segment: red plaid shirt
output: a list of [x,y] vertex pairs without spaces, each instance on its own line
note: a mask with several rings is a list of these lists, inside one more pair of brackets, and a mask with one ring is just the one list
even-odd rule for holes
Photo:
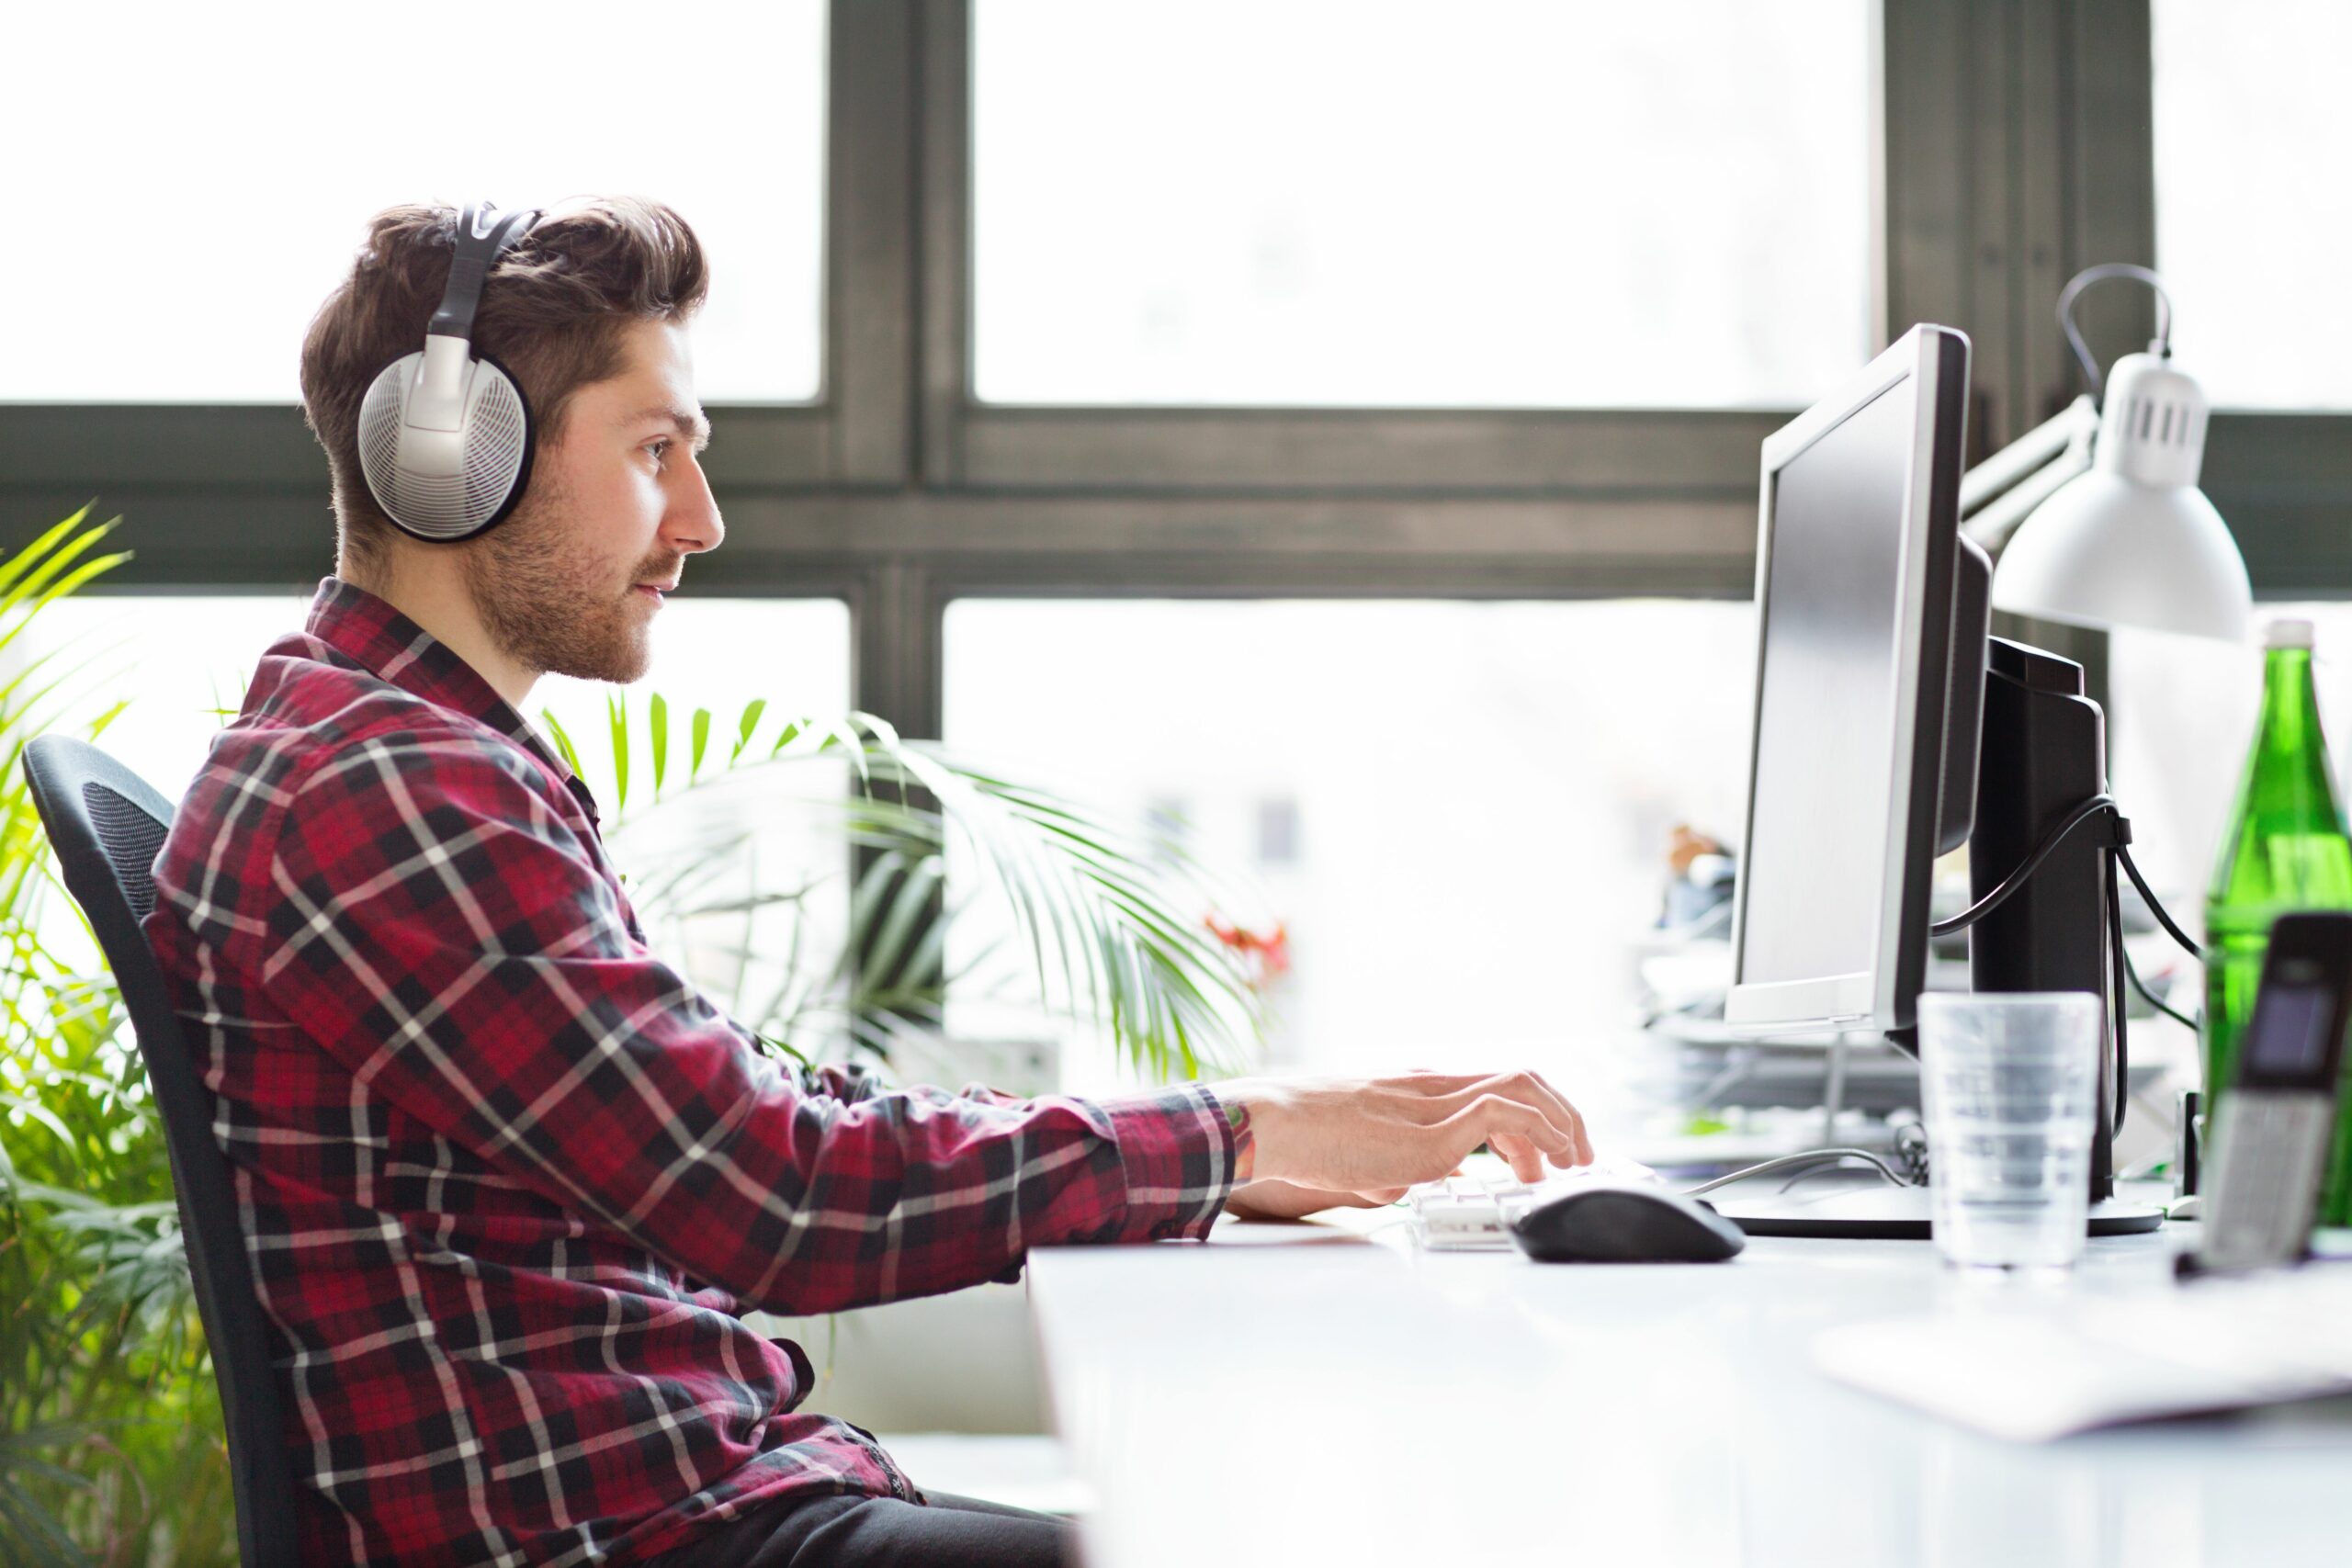
[[332,578],[320,587],[304,633],[276,642],[183,804],[155,870],[158,903],[146,926],[219,1107],[214,1129],[232,1168],[255,1285],[276,1333],[307,1561],[461,1564],[624,1561],[675,1548],[752,1506],[792,1494],[920,1495],[865,1434],[797,1407],[813,1384],[807,1356],[745,1325],[741,1310],[817,1314],[1013,1276],[1028,1246],[1203,1235],[1229,1190],[1236,1138],[1217,1100],[1197,1086],[1114,1100],[872,1091],[842,1075],[788,1071],[650,951],[599,839],[592,799],[554,751],[462,660],[380,600]]

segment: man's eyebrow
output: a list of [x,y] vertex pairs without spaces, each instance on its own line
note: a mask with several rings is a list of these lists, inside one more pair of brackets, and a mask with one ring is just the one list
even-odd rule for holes
[[699,452],[707,446],[711,434],[709,423],[700,410],[690,411],[665,404],[650,406],[639,412],[628,422],[632,425],[663,419],[671,423],[680,434],[690,439],[695,451]]

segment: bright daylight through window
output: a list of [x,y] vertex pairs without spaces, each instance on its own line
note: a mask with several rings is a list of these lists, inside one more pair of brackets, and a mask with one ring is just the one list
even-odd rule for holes
[[1863,0],[1708,0],[1611,7],[1509,0],[1468,8],[1373,0],[1225,0],[1111,6],[1082,0],[977,0],[974,28],[974,311],[978,395],[1002,403],[1795,407],[1870,355],[1873,7]]
[[[462,12],[466,48],[453,53],[444,25],[399,25],[368,8],[277,2],[232,7],[124,6],[40,6],[11,13],[9,86],[0,96],[0,135],[11,150],[10,198],[30,241],[0,248],[0,297],[43,306],[12,310],[8,351],[0,356],[0,400],[295,402],[299,349],[311,314],[347,266],[371,213],[398,202],[490,198],[513,208],[587,193],[650,194],[684,213],[710,252],[716,286],[695,333],[698,389],[707,401],[803,401],[818,394],[825,28],[822,0],[739,0],[693,12],[689,78],[674,42],[616,63],[614,41],[676,25],[669,14],[596,0],[562,8],[473,5]],[[686,79],[695,85],[689,111],[644,107]]]
[[[0,657],[0,681],[51,654],[49,671],[62,675],[59,728],[70,734],[129,697],[100,739],[102,747],[171,800],[182,796],[220,727],[236,713],[260,655],[278,636],[303,625],[307,594],[241,597],[198,595],[77,595],[48,604]],[[714,733],[706,773],[716,773],[735,736],[735,722],[750,701],[766,699],[769,733],[786,715],[839,716],[850,706],[849,622],[846,605],[836,600],[735,600],[684,597],[664,605],[655,630],[653,671],[626,693],[634,723],[630,815],[641,813],[655,791],[644,715],[651,694],[664,693],[678,733],[672,750],[684,758],[694,708],[711,709]],[[608,687],[550,675],[537,682],[526,716],[537,726],[550,709],[577,747],[608,826],[622,815],[614,794]],[[840,792],[838,773],[803,769],[777,782],[779,807],[765,817],[771,863],[799,856],[798,872],[834,875],[833,891],[809,901],[820,920],[835,920],[847,897],[832,840],[811,833],[808,814],[796,804],[818,791]],[[66,936],[73,919],[57,904],[52,936]],[[673,775],[664,782],[673,795],[683,780]]]
[[2335,0],[2155,0],[2153,6],[2157,260],[2179,312],[2175,345],[2218,407],[2352,411],[2352,317],[2342,307],[2346,257],[2352,253],[2352,199],[2346,193],[2344,170],[2352,163],[2352,116],[2343,90],[2352,62],[2352,8]]
[[1672,829],[1682,822],[1726,840],[1739,831],[1754,649],[1751,605],[1707,601],[1512,604],[1038,602],[965,600],[948,609],[946,732],[953,750],[1172,829],[1198,854],[1254,882],[1238,923],[1259,938],[1280,937],[1286,966],[1266,976],[1278,1022],[1273,1060],[1336,1071],[1528,1060],[1591,1081],[1625,1063],[1634,1023],[1634,967],[1655,942]]

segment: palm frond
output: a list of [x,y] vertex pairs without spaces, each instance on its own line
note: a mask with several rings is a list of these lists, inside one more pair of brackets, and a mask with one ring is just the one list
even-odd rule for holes
[[[708,754],[709,710],[696,709],[682,765],[673,766],[667,699],[652,694],[639,710],[616,692],[605,701],[609,758],[597,758],[590,785],[614,801],[610,835],[631,868],[633,900],[649,920],[704,928],[703,947],[731,962],[739,985],[730,1001],[747,1023],[820,1053],[857,1047],[884,1053],[896,1028],[937,1028],[947,998],[947,928],[986,903],[1009,917],[1040,1012],[1103,1030],[1133,1064],[1160,1077],[1238,1064],[1263,1039],[1264,1003],[1241,959],[1213,936],[1205,919],[1227,906],[1225,885],[1178,843],[1140,831],[1056,792],[963,762],[936,744],[909,741],[871,715],[774,716],[764,699],[745,705],[723,762]],[[752,787],[772,805],[789,801],[801,825],[859,862],[854,872],[800,867],[782,893],[749,887],[741,868],[761,836],[712,801],[711,786],[724,780],[731,795]],[[820,890],[841,886],[848,918],[821,963],[810,964],[805,945]],[[853,776],[854,792],[830,798],[793,784],[789,772],[837,761]],[[762,912],[792,914],[789,937],[763,945],[747,928]],[[654,798],[633,810],[628,791],[633,761],[650,768]],[[584,771],[560,718],[545,713],[546,727],[576,771]],[[951,905],[944,899],[951,864],[979,891]],[[729,915],[747,929],[713,942],[707,928]],[[746,989],[756,972],[782,976]]]

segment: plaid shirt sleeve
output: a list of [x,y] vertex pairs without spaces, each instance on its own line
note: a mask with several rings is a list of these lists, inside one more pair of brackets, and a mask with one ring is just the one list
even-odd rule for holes
[[1012,1272],[1031,1245],[1204,1235],[1231,1187],[1236,1133],[1215,1096],[1198,1086],[1106,1100],[874,1091],[842,1077],[787,1073],[645,946],[601,852],[564,818],[552,783],[526,754],[474,737],[401,731],[356,738],[293,782],[267,871],[273,884],[263,984],[363,1084],[550,1200],[617,1231],[747,1305],[801,1314],[952,1289]]

